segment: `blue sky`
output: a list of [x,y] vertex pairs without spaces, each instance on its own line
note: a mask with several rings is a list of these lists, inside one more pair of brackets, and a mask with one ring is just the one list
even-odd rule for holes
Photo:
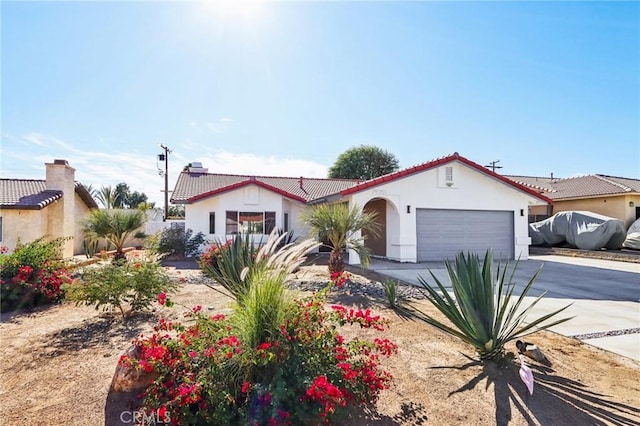
[[339,154],[351,147],[368,143],[395,153],[404,168],[455,152],[483,165],[499,158],[503,174],[571,176],[594,173],[640,178],[640,2],[265,2],[245,0],[209,2],[1,2],[1,119],[0,175],[4,177],[44,179],[44,162],[65,157],[76,170],[76,179],[96,187],[124,181],[162,205],[163,178],[157,172],[160,142],[170,146],[170,189],[185,163],[199,161],[212,172],[293,176],[324,177]]

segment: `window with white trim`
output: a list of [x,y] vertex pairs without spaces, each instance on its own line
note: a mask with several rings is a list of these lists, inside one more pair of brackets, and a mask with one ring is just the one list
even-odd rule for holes
[[272,232],[275,227],[275,212],[250,212],[226,211],[226,234],[231,235],[240,233],[247,234],[268,234]]

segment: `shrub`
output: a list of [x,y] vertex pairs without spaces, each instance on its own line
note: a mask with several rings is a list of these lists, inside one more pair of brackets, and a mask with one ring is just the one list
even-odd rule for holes
[[[347,342],[338,330],[347,324],[383,331],[387,321],[367,310],[358,311],[337,305],[325,308],[329,292],[333,286],[340,286],[347,278],[339,274],[332,277],[331,284],[313,296],[299,300],[291,299],[285,288],[285,279],[304,259],[304,255],[319,244],[309,240],[279,248],[282,237],[272,233],[267,243],[252,256],[250,265],[240,271],[239,280],[247,285],[247,292],[237,294],[232,316],[217,315],[209,317],[203,314],[199,305],[189,313],[197,319],[194,325],[186,326],[161,319],[152,336],[135,340],[143,355],[137,360],[122,356],[122,364],[157,374],[157,378],[145,392],[144,410],[170,417],[173,424],[311,424],[328,423],[351,407],[374,404],[381,390],[389,386],[392,376],[380,367],[380,357],[393,355],[397,347],[387,339],[376,338],[372,341],[356,339]],[[162,293],[158,298],[161,304],[172,304]]]
[[350,324],[382,331],[387,321],[367,310],[355,310],[337,305],[325,308],[327,291],[290,303],[280,324],[257,345],[243,339],[236,320],[237,310],[229,318],[222,315],[205,316],[198,305],[191,313],[197,321],[189,327],[161,319],[154,334],[147,338],[138,338],[135,343],[142,348],[142,358],[136,360],[123,356],[119,362],[159,374],[157,378],[144,392],[144,409],[149,413],[161,413],[168,416],[174,424],[328,424],[355,406],[372,407],[382,390],[388,388],[393,378],[380,367],[380,357],[396,353],[396,345],[384,338],[376,338],[371,341],[356,339],[348,341],[339,333],[340,327]]
[[[81,272],[79,280],[65,286],[68,298],[76,302],[76,304],[95,305],[96,309],[102,307],[104,311],[117,308],[125,318],[129,313],[148,308],[155,301],[158,294],[162,292],[172,292],[177,288],[177,284],[172,281],[156,260],[142,259],[126,260],[115,263],[106,263],[102,265],[85,267]],[[124,309],[128,306],[128,310]]]
[[415,308],[419,318],[441,330],[460,339],[474,347],[482,360],[500,358],[504,355],[504,347],[507,342],[538,331],[543,330],[571,319],[567,318],[540,325],[566,309],[569,305],[524,324],[526,317],[533,307],[539,302],[546,292],[539,296],[527,307],[520,309],[523,301],[541,270],[539,269],[524,287],[521,294],[517,298],[513,295],[516,284],[512,281],[517,267],[517,262],[507,281],[508,264],[502,269],[499,263],[495,276],[492,270],[493,258],[491,250],[486,251],[483,263],[476,254],[459,252],[456,257],[455,267],[447,260],[445,264],[452,286],[454,297],[450,296],[444,285],[430,272],[441,293],[430,286],[421,276],[417,278],[425,291],[420,290],[436,308],[448,318],[453,327],[435,319]]
[[68,238],[59,238],[48,241],[43,237],[26,244],[18,243],[13,253],[0,256],[0,308],[3,312],[22,308],[33,307],[58,301],[63,298],[62,284],[71,280],[69,275],[67,262],[60,259],[61,250],[63,245]]
[[199,255],[201,251],[200,247],[206,242],[204,234],[201,231],[194,235],[192,228],[185,231],[182,227],[172,226],[162,230],[158,237],[156,250],[158,254],[183,257],[195,257]]

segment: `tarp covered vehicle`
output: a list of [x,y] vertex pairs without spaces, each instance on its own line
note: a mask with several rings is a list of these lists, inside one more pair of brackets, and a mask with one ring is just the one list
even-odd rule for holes
[[623,243],[623,247],[627,248],[640,250],[640,218],[631,225],[627,232],[626,238]]
[[620,220],[586,211],[569,211],[558,213],[549,218],[542,221],[529,224],[529,235],[532,240],[532,245],[559,246],[567,244],[572,247],[587,250],[614,249],[619,249],[625,240],[626,234],[624,223]]

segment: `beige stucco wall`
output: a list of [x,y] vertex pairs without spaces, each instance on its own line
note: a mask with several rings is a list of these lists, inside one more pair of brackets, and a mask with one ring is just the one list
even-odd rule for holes
[[622,220],[627,228],[631,225],[636,218],[636,207],[640,205],[640,195],[620,195],[618,196],[596,197],[592,198],[571,200],[555,200],[553,206],[553,213],[568,211],[588,211],[614,218]]
[[90,210],[88,206],[84,202],[76,192],[75,196],[74,217],[74,224],[73,245],[74,255],[84,254],[85,250],[83,242],[84,240],[84,234],[83,230],[84,226],[83,221],[85,220],[86,216]]
[[0,216],[3,218],[2,241],[0,245],[5,246],[11,251],[13,251],[19,239],[23,243],[27,243],[43,236],[47,234],[47,209],[39,210],[20,210],[4,209],[0,211]]

